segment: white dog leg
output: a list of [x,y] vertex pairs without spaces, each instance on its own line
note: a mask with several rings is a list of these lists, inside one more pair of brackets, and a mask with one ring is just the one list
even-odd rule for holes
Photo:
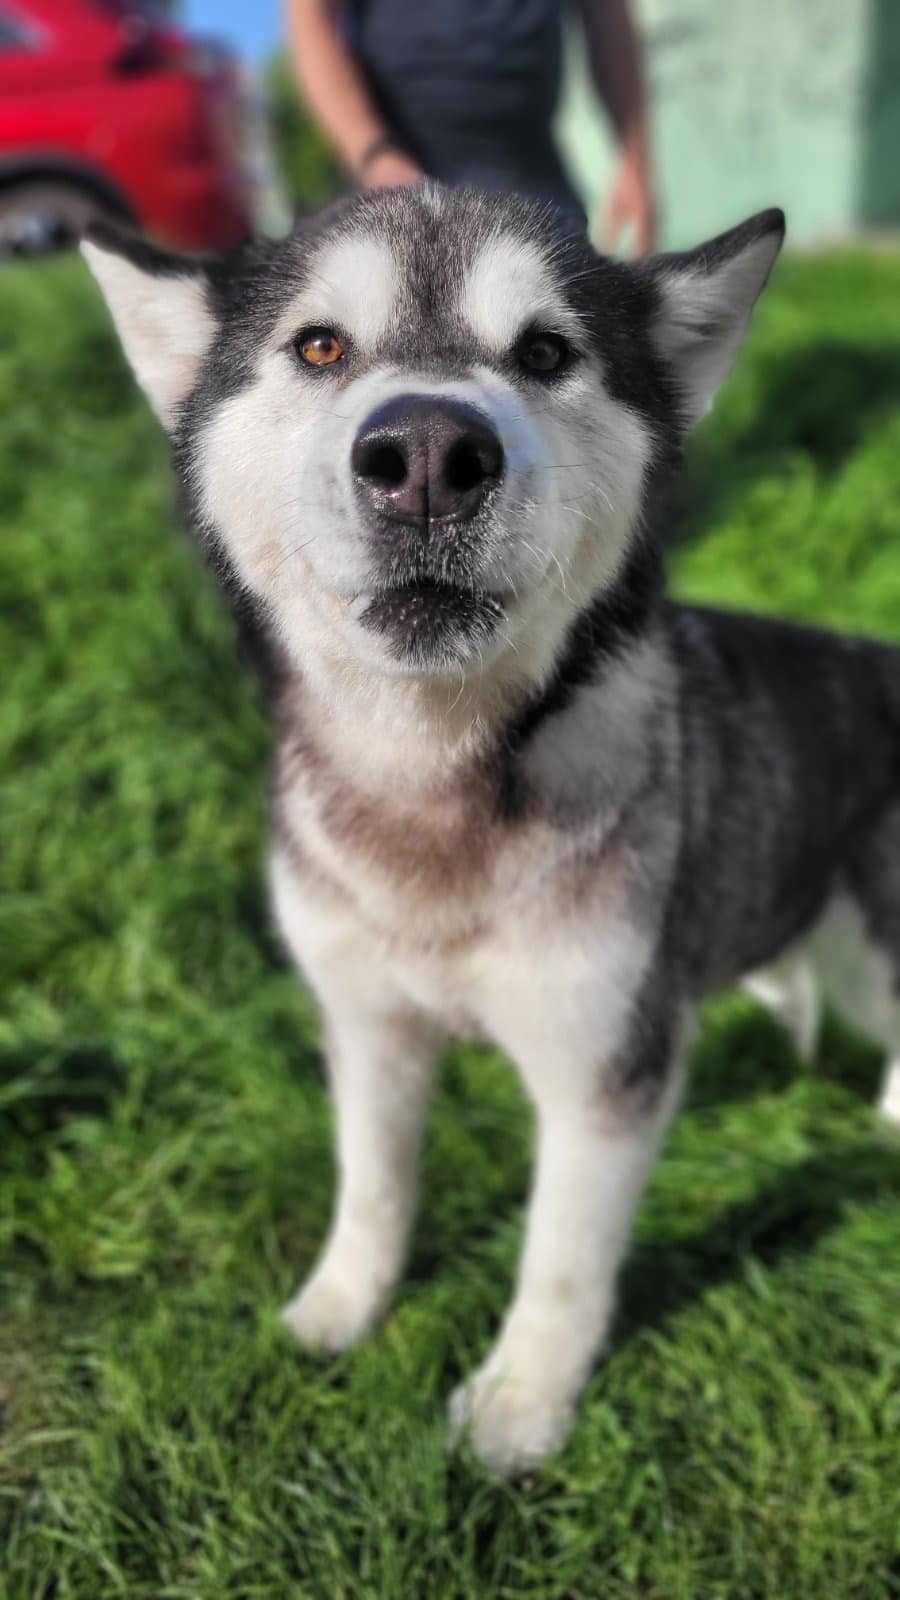
[[307,1284],[284,1309],[283,1321],[304,1345],[335,1352],[361,1339],[382,1312],[401,1271],[414,1209],[418,1152],[436,1043],[434,1033],[414,1017],[342,1018],[331,1025],[329,1070],[337,1120],[339,1191],[333,1223],[320,1259]]
[[769,1010],[787,1031],[800,1059],[808,1063],[814,1060],[819,1038],[821,1019],[821,994],[814,967],[806,952],[799,948],[790,951],[768,966],[747,975],[741,984],[750,994]]
[[878,1106],[880,1113],[886,1118],[900,1127],[900,1055],[895,1055],[887,1064]]
[[608,1332],[614,1306],[616,1278],[641,1190],[677,1101],[679,1075],[675,1072],[653,1114],[629,1124],[625,1117],[618,1125],[595,1092],[592,1103],[550,1073],[545,1092],[536,1094],[539,1119],[537,1165],[516,1295],[496,1344],[481,1368],[456,1392],[451,1401],[451,1425],[456,1431],[470,1425],[476,1453],[495,1471],[509,1474],[527,1470],[561,1445],[569,1429],[577,1399]]

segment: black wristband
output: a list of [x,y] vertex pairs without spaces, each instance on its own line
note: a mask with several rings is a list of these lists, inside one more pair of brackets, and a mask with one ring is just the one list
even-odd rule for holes
[[394,136],[389,133],[385,133],[375,138],[367,145],[358,161],[356,169],[358,174],[362,176],[373,161],[383,154],[390,151],[402,153],[402,148]]

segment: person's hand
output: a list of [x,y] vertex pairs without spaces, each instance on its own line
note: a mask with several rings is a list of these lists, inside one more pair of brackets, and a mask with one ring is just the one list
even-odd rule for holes
[[641,135],[626,140],[622,148],[617,171],[601,212],[599,231],[602,248],[611,252],[627,227],[631,229],[634,248],[638,255],[648,254],[656,247],[657,215],[650,160],[645,138]]
[[400,150],[386,149],[365,166],[359,181],[362,188],[368,189],[394,187],[409,185],[420,181],[426,176],[416,162]]

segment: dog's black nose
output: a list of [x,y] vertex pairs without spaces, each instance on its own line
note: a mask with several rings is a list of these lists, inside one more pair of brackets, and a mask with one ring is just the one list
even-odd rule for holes
[[360,493],[377,515],[404,523],[423,524],[436,520],[457,521],[474,517],[489,491],[502,479],[504,460],[501,440],[487,418],[474,407],[456,400],[410,394],[387,402],[369,416],[352,446],[351,465]]

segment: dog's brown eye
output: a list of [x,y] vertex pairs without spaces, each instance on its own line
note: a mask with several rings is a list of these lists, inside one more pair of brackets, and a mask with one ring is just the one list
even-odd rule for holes
[[528,370],[537,374],[548,374],[558,370],[565,362],[567,351],[565,341],[557,335],[533,333],[525,336],[519,347],[519,357],[522,363]]
[[319,367],[333,365],[341,360],[345,353],[344,347],[334,333],[326,328],[316,328],[307,330],[297,338],[296,345],[300,357],[306,364]]

